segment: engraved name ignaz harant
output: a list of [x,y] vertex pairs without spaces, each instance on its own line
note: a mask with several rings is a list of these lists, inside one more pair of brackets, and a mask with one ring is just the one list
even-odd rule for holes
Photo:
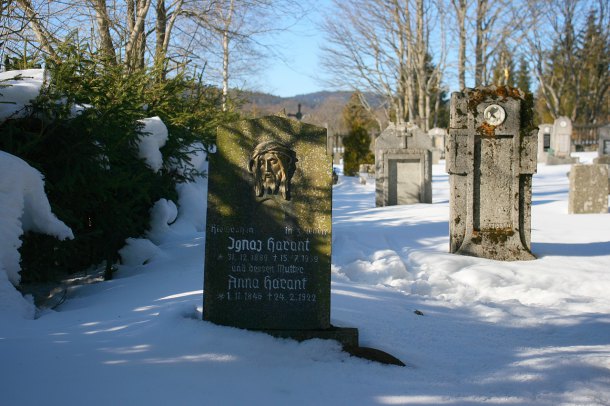
[[286,200],[291,200],[291,180],[295,172],[297,159],[295,152],[286,145],[277,141],[266,141],[258,144],[253,151],[248,167],[249,172],[254,176],[254,189],[257,197],[261,197],[265,195],[276,195],[280,194]]

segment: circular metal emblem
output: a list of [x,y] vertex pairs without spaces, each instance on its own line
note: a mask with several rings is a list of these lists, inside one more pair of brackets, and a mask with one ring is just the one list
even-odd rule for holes
[[496,104],[492,104],[487,107],[484,111],[484,118],[487,123],[494,126],[498,126],[504,122],[506,117],[506,113],[504,109],[500,106]]

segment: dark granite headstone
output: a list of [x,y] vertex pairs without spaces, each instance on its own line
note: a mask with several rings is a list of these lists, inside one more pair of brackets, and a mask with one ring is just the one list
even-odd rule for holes
[[330,328],[331,209],[332,195],[332,163],[327,151],[326,129],[278,116],[268,116],[259,119],[245,120],[219,127],[217,135],[217,153],[210,155],[204,288],[204,319],[219,324],[253,329],[274,330],[310,330]]

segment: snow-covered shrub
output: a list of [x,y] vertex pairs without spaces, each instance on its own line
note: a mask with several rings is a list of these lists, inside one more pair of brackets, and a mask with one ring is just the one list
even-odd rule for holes
[[149,210],[160,199],[177,200],[176,187],[179,183],[194,180],[202,175],[190,162],[195,144],[204,149],[210,144],[216,127],[224,116],[220,111],[218,92],[179,74],[167,80],[156,70],[127,71],[124,66],[103,63],[83,51],[86,47],[66,46],[60,63],[47,62],[49,79],[41,86],[40,95],[19,115],[0,121],[0,148],[22,158],[45,175],[47,194],[54,212],[74,230],[75,240],[61,242],[38,233],[27,233],[21,249],[23,280],[28,281],[51,278],[57,273],[72,273],[101,262],[106,262],[107,276],[111,276],[112,265],[119,259],[118,252],[127,238],[143,236],[149,227]]

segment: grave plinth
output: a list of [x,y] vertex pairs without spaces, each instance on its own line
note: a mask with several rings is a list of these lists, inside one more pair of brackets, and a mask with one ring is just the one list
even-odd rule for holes
[[432,141],[429,136],[415,126],[410,126],[406,124],[391,124],[377,139],[375,145],[376,206],[384,206],[423,203],[432,203],[432,189],[431,185],[432,171]]
[[532,98],[516,88],[490,86],[456,92],[451,97],[450,127],[446,148],[446,169],[450,176],[450,252],[460,254],[499,260],[530,260],[536,257],[530,252],[531,218],[531,189],[532,175],[536,172],[537,130],[532,121]]

